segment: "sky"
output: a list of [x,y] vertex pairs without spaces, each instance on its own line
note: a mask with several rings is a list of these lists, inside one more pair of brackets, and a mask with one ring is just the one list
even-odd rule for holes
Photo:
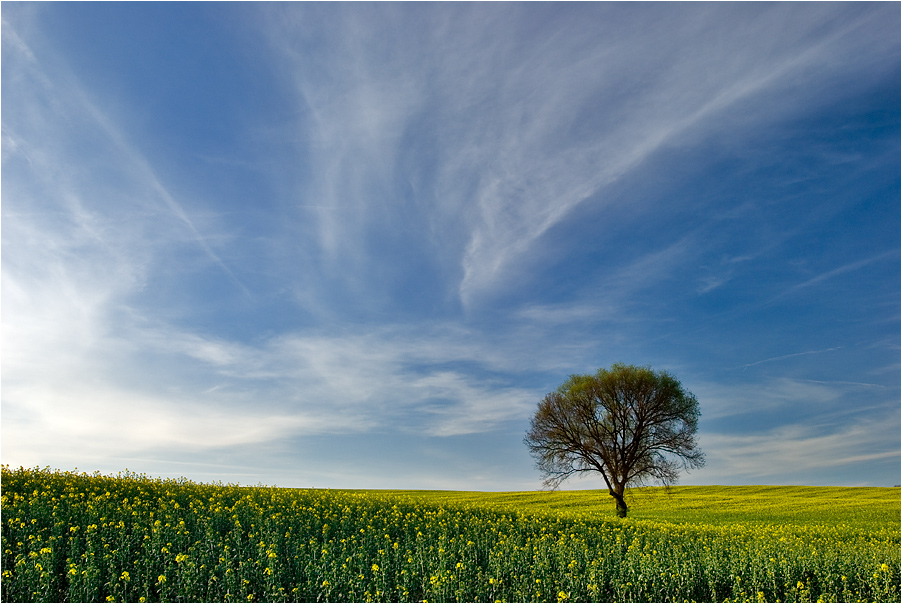
[[[683,475],[680,484],[780,484],[893,486],[900,483],[900,16],[898,3],[2,3],[2,405],[2,464],[115,474],[124,471],[210,482],[327,488],[451,489],[497,491],[540,489],[542,477],[522,440],[539,401],[567,378],[621,362],[671,372],[700,402],[698,441],[708,465]],[[601,477],[586,477],[561,488],[602,488]]]

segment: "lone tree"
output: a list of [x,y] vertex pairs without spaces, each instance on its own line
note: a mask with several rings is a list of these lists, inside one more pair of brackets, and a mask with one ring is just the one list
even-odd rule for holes
[[669,373],[652,371],[649,367],[615,364],[609,369],[600,369],[595,375],[573,375],[540,402],[524,441],[535,458],[547,487],[554,488],[573,474],[596,471],[601,474],[616,504],[618,516],[626,518],[628,507],[623,499],[626,486],[656,480],[667,486],[676,481],[680,469],[699,468],[704,465],[704,455],[697,447],[695,435],[700,414],[698,400]]

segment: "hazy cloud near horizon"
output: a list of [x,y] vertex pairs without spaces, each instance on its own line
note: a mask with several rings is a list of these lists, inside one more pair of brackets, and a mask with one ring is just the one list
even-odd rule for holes
[[541,485],[521,438],[537,402],[568,375],[623,361],[672,371],[702,401],[700,440],[710,466],[685,477],[689,483],[897,484],[900,469],[899,266],[899,14],[885,4],[210,4],[12,4],[3,9],[2,220],[2,459],[12,465],[45,465],[306,486],[532,489]]

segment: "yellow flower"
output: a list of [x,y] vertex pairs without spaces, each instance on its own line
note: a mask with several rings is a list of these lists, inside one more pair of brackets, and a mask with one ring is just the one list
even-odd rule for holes
[[378,564],[373,564],[371,568],[372,570],[372,571],[376,572],[379,571],[379,567]]
[[167,578],[166,577],[166,576],[162,574],[158,576],[158,583],[165,583]]

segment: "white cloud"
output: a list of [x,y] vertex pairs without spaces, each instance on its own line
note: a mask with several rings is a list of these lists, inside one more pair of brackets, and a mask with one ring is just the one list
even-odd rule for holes
[[516,316],[539,325],[548,325],[591,322],[605,319],[621,321],[628,320],[617,308],[605,300],[596,304],[580,303],[541,304],[528,306],[516,312]]
[[899,250],[890,250],[865,259],[847,263],[837,268],[827,271],[794,286],[772,299],[771,303],[786,296],[791,295],[801,290],[818,284],[826,280],[851,272],[856,271],[877,262],[893,259],[898,259],[899,254]]
[[700,401],[703,420],[712,420],[738,416],[764,415],[782,409],[792,409],[821,407],[822,411],[827,406],[840,399],[852,389],[857,389],[861,386],[831,382],[817,382],[805,379],[797,379],[786,377],[769,378],[750,380],[744,383],[729,384],[700,383],[693,385],[692,390]]
[[[12,238],[12,263],[18,261],[22,240],[17,237],[21,229],[41,229],[41,246],[68,245],[71,253],[81,255],[84,266],[96,260],[96,255],[116,256],[115,264],[128,270],[143,270],[152,253],[174,246],[186,239],[192,241],[246,296],[251,294],[209,243],[213,237],[202,234],[182,203],[171,194],[141,150],[129,141],[127,133],[87,93],[73,73],[51,61],[42,62],[8,22],[4,21],[4,41],[10,38],[12,52],[5,53],[5,78],[14,78],[15,84],[4,96],[7,118],[3,122],[4,164],[8,166],[4,186],[4,215],[16,223],[4,229],[4,238]],[[9,170],[20,158],[28,163],[29,170]],[[111,281],[123,275],[110,275]]]
[[[825,28],[836,12],[809,10],[801,22],[792,6],[745,11],[738,28],[721,7],[694,6],[692,11],[627,11],[607,6],[589,21],[562,9],[552,19],[528,9],[476,6],[407,13],[388,7],[331,11],[329,21],[318,15],[277,10],[267,32],[297,83],[300,105],[310,113],[312,174],[320,175],[300,196],[333,209],[317,213],[321,246],[346,281],[362,280],[368,232],[404,223],[403,206],[383,207],[373,201],[406,173],[401,144],[436,163],[436,174],[425,196],[431,204],[428,231],[444,233],[432,241],[460,263],[456,292],[465,306],[505,287],[517,268],[535,260],[538,240],[582,203],[609,204],[603,190],[665,147],[680,145],[751,120],[768,120],[805,102],[852,61],[872,68],[874,50],[859,45],[860,28],[873,25],[873,14],[848,20],[842,27]],[[312,58],[306,49],[320,45],[329,50]],[[797,93],[799,80],[811,84],[810,94]],[[854,60],[846,54],[851,46],[860,51]],[[382,24],[381,31],[369,27],[374,20]],[[543,18],[541,29],[530,21]]]
[[437,436],[449,436],[490,431],[505,421],[520,420],[529,415],[537,401],[536,392],[521,388],[490,389],[480,385],[474,385],[471,377],[456,372],[440,372],[416,379],[410,388],[419,394],[420,399],[426,401],[437,400],[435,404],[428,403],[419,409],[434,417],[427,425],[427,433]]
[[[399,425],[440,436],[490,431],[506,421],[522,419],[537,400],[538,392],[446,369],[412,368],[423,360],[414,354],[423,348],[419,340],[409,341],[384,332],[343,336],[287,336],[253,347],[205,339],[197,335],[136,329],[102,336],[89,347],[68,344],[57,357],[46,358],[43,347],[29,354],[18,338],[6,340],[9,363],[4,383],[3,450],[15,457],[37,457],[39,452],[134,455],[147,450],[171,448],[197,450],[249,443],[264,443],[292,435],[353,432],[361,430],[396,429]],[[479,361],[452,353],[444,355],[442,362]],[[431,342],[432,349],[454,351],[456,343]],[[29,330],[19,330],[20,337],[29,337]],[[156,349],[156,358],[146,355]]]
[[763,479],[780,483],[805,481],[805,476],[816,470],[834,469],[839,473],[844,466],[882,460],[899,459],[898,429],[891,429],[892,422],[863,421],[853,422],[840,428],[826,431],[816,425],[792,425],[778,427],[763,433],[744,434],[704,434],[698,439],[709,460],[702,479],[708,483],[727,481],[731,484],[758,483]]

